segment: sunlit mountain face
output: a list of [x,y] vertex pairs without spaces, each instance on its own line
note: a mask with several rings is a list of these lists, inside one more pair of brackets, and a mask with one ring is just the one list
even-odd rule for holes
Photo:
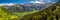
[[39,11],[44,9],[48,7],[57,2],[57,0],[11,0],[7,1],[9,0],[3,0],[5,1],[0,0],[1,1],[0,4],[1,2],[0,6],[4,6],[2,7],[10,11],[15,12],[20,12],[31,11],[38,10]]

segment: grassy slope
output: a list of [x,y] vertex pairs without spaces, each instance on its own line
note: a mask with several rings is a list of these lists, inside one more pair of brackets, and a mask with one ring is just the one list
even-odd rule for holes
[[[45,18],[46,16],[47,20],[49,20],[51,18],[51,16],[54,18],[54,20],[56,20],[56,15],[58,15],[58,18],[60,16],[60,6],[59,5],[55,6],[56,7],[56,9],[55,8],[54,9],[52,7],[48,7],[48,8],[43,10],[43,11],[37,12],[37,11],[32,11],[32,12],[14,13],[14,15],[12,15],[6,12],[5,12],[2,10],[2,7],[0,6],[0,20],[9,20],[10,19],[10,20],[12,19],[13,20],[16,18],[17,20],[20,20],[18,18],[20,18],[21,16],[24,16],[24,18],[23,19],[26,20],[27,19],[30,20],[30,18],[37,20],[37,19],[42,19],[43,16]],[[24,16],[24,15],[27,15],[27,16]],[[29,14],[28,16],[27,14]],[[34,13],[32,14],[32,13]],[[52,11],[53,10],[53,11]],[[31,14],[31,15],[30,14]],[[60,19],[60,18],[59,18]]]
[[25,15],[30,14],[37,12],[37,10],[36,10],[29,12],[18,13],[16,12],[17,13],[12,13],[7,10],[3,8],[2,7],[1,5],[0,8],[0,20],[14,20],[16,17],[16,20],[19,20],[17,19]]

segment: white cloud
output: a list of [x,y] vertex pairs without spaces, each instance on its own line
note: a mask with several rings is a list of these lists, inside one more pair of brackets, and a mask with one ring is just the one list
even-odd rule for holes
[[40,4],[51,3],[51,2],[54,3],[56,3],[51,1],[53,0],[36,0],[34,1],[30,1],[30,3],[40,3]]
[[31,1],[31,3],[40,3],[42,2],[36,1]]
[[29,3],[38,3],[43,4],[47,2],[39,1],[32,1]]
[[2,3],[4,4],[0,4],[0,6],[6,5],[10,6],[11,5],[16,5],[12,3]]

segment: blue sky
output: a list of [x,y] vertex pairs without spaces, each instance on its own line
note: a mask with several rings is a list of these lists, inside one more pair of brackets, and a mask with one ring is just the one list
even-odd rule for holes
[[[32,1],[36,1],[34,0],[0,0],[0,3],[14,3],[19,4],[28,3]],[[52,2],[57,2],[57,0],[49,0]],[[44,0],[42,0],[42,1],[43,1]]]

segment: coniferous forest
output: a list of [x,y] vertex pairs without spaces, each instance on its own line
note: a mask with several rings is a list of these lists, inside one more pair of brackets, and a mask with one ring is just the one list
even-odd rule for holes
[[[33,8],[35,5],[34,6],[32,5],[32,7],[31,8],[27,8],[28,6],[27,5],[19,5],[20,4],[12,5],[12,6],[7,6],[8,5],[0,6],[0,20],[60,20],[60,0],[57,2],[47,7],[48,8],[42,9],[41,11],[39,9],[35,9]],[[33,8],[33,9],[32,8]],[[39,10],[39,11],[38,11]]]

